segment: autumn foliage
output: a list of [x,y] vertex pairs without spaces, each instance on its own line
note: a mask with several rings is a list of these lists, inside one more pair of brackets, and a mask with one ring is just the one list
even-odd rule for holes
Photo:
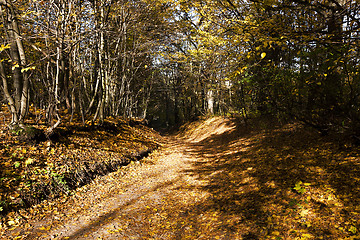
[[[121,118],[108,118],[102,124],[96,123],[84,124],[75,121],[69,124],[64,124],[46,138],[44,131],[47,127],[40,122],[33,127],[29,125],[35,123],[33,119],[28,120],[25,128],[13,129],[8,129],[6,122],[1,125],[2,140],[0,144],[1,163],[0,188],[1,193],[0,208],[2,214],[36,204],[46,199],[52,199],[62,194],[70,194],[71,190],[88,183],[96,177],[115,171],[120,167],[126,165],[131,161],[136,161],[147,155],[153,150],[159,146],[159,136],[156,132],[141,124],[129,124],[137,121]],[[31,132],[40,132],[35,135]]]
[[[209,184],[198,188],[212,197],[201,201],[199,208],[189,209],[200,215],[205,212],[204,221],[211,219],[225,232],[229,230],[241,234],[232,237],[245,239],[270,238],[320,239],[324,238],[357,239],[360,228],[358,222],[359,174],[358,167],[360,135],[360,0],[269,0],[263,1],[215,0],[52,0],[20,1],[0,0],[0,78],[1,82],[0,109],[0,211],[3,231],[13,228],[24,220],[25,212],[38,204],[72,194],[74,190],[89,183],[96,177],[116,170],[120,167],[145,156],[160,145],[162,137],[147,125],[159,129],[180,129],[179,137],[188,151],[179,153],[196,161],[188,173]],[[186,237],[202,237],[206,228],[199,223],[200,233],[188,225]],[[169,200],[169,208],[182,209],[176,200],[175,196]],[[195,216],[190,214],[188,220],[196,225]],[[223,236],[210,227],[215,237]]]

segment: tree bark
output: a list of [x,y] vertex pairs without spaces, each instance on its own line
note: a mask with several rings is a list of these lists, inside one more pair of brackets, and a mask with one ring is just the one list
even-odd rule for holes
[[[8,86],[4,68],[3,64],[1,64],[1,69],[0,69],[2,77],[5,96],[10,106],[12,115],[12,120],[11,124],[17,124],[23,121],[26,115],[28,110],[29,98],[29,80],[26,71],[21,71],[27,65],[25,53],[20,34],[20,30],[17,17],[13,5],[5,0],[0,0],[0,10],[3,14],[2,18],[4,27],[7,35],[7,40],[10,44],[10,55],[12,62],[12,70],[14,90],[14,98],[12,98]],[[6,10],[2,10],[3,6]]]

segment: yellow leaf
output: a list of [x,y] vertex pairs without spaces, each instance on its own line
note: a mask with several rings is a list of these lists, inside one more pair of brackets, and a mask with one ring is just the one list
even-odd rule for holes
[[11,220],[9,222],[8,220],[8,225],[15,225],[16,224],[15,221]]
[[301,211],[300,214],[303,218],[305,216],[308,215],[309,212],[310,211],[305,209]]
[[266,53],[264,52],[262,53],[261,54],[261,59],[265,58],[266,57]]
[[301,237],[303,237],[300,239],[307,239],[312,238],[314,237],[310,234],[304,233],[304,235],[303,233]]
[[13,71],[16,67],[17,68],[21,67],[17,64],[13,66],[12,69]]
[[[10,44],[4,45],[3,43],[0,47],[0,52],[1,52],[6,49],[9,49],[10,48]],[[1,25],[2,27],[2,24]]]
[[34,159],[33,158],[29,158],[25,161],[25,165],[29,165],[33,163],[34,161]]
[[46,230],[46,231],[50,230],[51,226],[45,227],[44,226],[39,228],[41,230]]

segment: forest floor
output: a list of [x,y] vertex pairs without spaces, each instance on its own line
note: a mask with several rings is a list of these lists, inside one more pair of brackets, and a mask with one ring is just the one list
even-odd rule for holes
[[335,136],[323,137],[311,129],[305,127],[298,123],[280,124],[267,120],[255,120],[245,124],[235,119],[227,119],[216,117],[189,124],[183,127],[177,136],[164,136],[162,146],[140,161],[134,161],[114,172],[96,178],[90,183],[74,190],[70,196],[61,196],[53,200],[46,201],[22,211],[23,219],[5,219],[11,223],[3,225],[0,234],[5,239],[360,239],[360,148],[346,139]]

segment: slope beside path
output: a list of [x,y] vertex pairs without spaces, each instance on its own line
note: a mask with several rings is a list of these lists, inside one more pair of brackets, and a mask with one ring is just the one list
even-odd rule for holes
[[17,231],[18,239],[359,239],[360,219],[360,189],[359,152],[357,147],[335,142],[331,139],[322,138],[311,130],[296,123],[281,125],[270,122],[259,122],[247,125],[232,119],[212,118],[185,126],[177,137],[167,137],[168,143],[142,161],[132,163],[116,172],[98,178],[92,183],[79,189],[75,195],[65,201],[62,209],[55,209],[51,217],[30,222]]

